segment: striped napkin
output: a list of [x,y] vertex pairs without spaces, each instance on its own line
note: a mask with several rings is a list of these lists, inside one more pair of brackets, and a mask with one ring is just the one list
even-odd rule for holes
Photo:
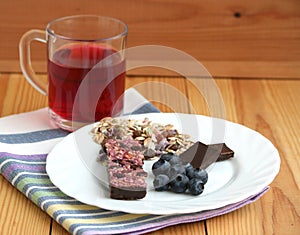
[[[9,182],[26,196],[30,200],[47,213],[67,230],[72,234],[140,234],[156,230],[168,226],[178,224],[204,220],[210,218],[230,212],[253,202],[262,196],[268,189],[268,187],[258,194],[238,203],[232,204],[218,209],[189,214],[161,215],[139,214],[130,214],[118,211],[111,211],[84,204],[62,193],[59,188],[52,184],[46,172],[46,161],[47,155],[51,149],[69,133],[60,129],[53,127],[50,123],[47,114],[47,109],[45,108],[36,111],[0,118],[0,172]],[[125,112],[130,113],[139,113],[160,112],[134,89],[128,89],[125,94]]]

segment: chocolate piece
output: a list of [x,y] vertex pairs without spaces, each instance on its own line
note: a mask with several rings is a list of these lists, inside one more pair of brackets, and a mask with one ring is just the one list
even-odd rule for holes
[[234,151],[229,148],[225,143],[222,143],[218,144],[214,144],[208,145],[212,147],[217,147],[219,149],[221,145],[222,147],[221,152],[217,160],[217,161],[221,161],[226,160],[230,158],[234,157]]
[[217,161],[220,161],[228,159],[234,156],[234,152],[224,143],[207,145],[198,141],[187,150],[180,155],[181,160],[186,162],[190,162],[193,167],[196,168],[204,169],[206,168],[213,163]]
[[105,145],[107,156],[107,166],[109,185],[110,197],[114,199],[131,200],[140,199],[146,196],[146,181],[147,173],[143,170],[144,156],[140,153],[141,146],[138,141],[128,138],[121,140],[108,139]]

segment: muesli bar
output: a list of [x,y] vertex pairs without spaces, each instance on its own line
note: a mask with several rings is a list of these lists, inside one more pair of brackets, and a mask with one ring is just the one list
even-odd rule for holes
[[143,154],[140,152],[141,146],[139,142],[129,137],[124,139],[109,139],[105,144],[105,149],[107,156],[107,166],[109,183],[109,187],[110,197],[114,199],[131,200],[140,199],[145,197],[147,185],[146,182],[147,173],[143,170],[144,158]]

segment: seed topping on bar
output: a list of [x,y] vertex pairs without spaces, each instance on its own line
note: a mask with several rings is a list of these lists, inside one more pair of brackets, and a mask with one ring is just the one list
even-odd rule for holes
[[163,153],[174,153],[179,154],[183,152],[189,148],[193,143],[190,139],[190,136],[185,134],[181,134],[175,129],[173,125],[169,124],[165,125],[157,123],[152,123],[147,117],[142,120],[121,119],[108,117],[103,119],[95,125],[91,132],[93,136],[94,141],[100,145],[104,146],[108,139],[121,139],[126,138],[129,136],[136,140],[140,143],[142,147],[141,151],[145,158],[147,159],[159,156]]

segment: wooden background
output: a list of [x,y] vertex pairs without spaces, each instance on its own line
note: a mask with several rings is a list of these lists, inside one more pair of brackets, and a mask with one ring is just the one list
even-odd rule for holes
[[[188,0],[184,1],[180,0],[91,0],[87,1],[79,0],[62,0],[58,1],[32,0],[0,1],[0,71],[13,72],[20,71],[18,59],[18,42],[23,33],[32,28],[44,29],[50,20],[67,15],[80,14],[93,14],[106,15],[118,18],[127,23],[129,27],[128,47],[142,45],[155,44],[173,47],[188,53],[203,63],[214,77],[243,77],[300,78],[299,68],[300,64],[300,48],[295,46],[300,44],[300,0],[292,0]],[[45,60],[45,46],[37,43],[33,47],[33,56],[35,69],[40,72],[46,71]],[[142,73],[146,71],[140,70],[135,73]]]

